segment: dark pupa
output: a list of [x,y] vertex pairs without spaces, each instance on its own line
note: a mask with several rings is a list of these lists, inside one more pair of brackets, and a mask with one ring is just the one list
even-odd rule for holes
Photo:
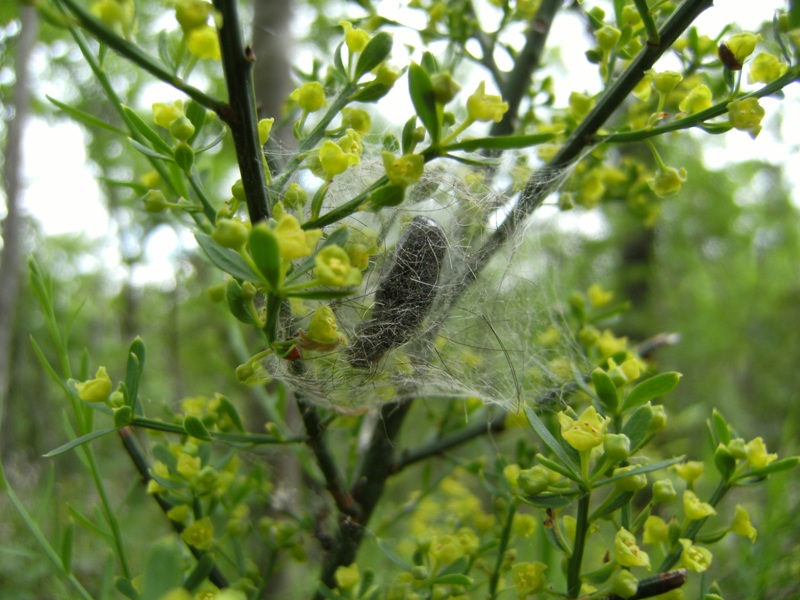
[[421,325],[430,310],[436,296],[438,279],[447,248],[447,240],[441,227],[429,217],[415,216],[397,244],[392,259],[380,281],[375,295],[373,311],[370,318],[359,325],[347,348],[348,360],[353,367],[368,368],[388,351],[409,341]]

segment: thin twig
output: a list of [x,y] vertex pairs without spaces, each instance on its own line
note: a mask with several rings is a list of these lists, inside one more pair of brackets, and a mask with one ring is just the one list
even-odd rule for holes
[[543,49],[552,25],[555,15],[562,4],[562,0],[544,0],[535,16],[531,21],[526,37],[525,44],[517,57],[513,70],[509,74],[502,83],[501,94],[510,107],[501,121],[493,124],[490,130],[490,136],[508,135],[514,132],[519,113],[520,103],[527,94],[532,74],[539,65]]
[[404,450],[392,466],[391,471],[394,474],[417,462],[434,456],[438,456],[451,449],[483,435],[502,432],[506,429],[505,422],[508,414],[504,410],[493,416],[488,422],[476,423],[449,436],[440,438],[411,450]]

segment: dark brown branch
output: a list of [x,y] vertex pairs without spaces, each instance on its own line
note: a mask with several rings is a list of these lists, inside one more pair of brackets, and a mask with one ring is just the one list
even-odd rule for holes
[[414,449],[403,451],[391,467],[392,475],[415,463],[428,458],[441,455],[448,450],[481,436],[504,431],[507,412],[503,410],[487,421],[474,424],[446,437],[440,438]]
[[493,124],[489,134],[493,136],[506,135],[514,132],[519,113],[520,103],[527,93],[533,72],[538,68],[544,46],[551,28],[554,17],[562,3],[562,0],[544,0],[536,15],[531,21],[526,37],[526,42],[516,59],[514,68],[505,79],[501,88],[501,94],[503,98],[509,105],[509,109],[501,121]]
[[[679,588],[685,584],[687,580],[687,569],[678,569],[657,574],[657,575],[640,580],[636,594],[628,600],[641,600],[666,593],[672,590]],[[620,596],[613,594],[606,597],[606,600],[623,600]]]

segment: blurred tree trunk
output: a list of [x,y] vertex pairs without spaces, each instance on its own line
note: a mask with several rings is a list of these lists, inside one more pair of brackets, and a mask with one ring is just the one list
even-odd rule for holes
[[11,101],[11,116],[6,125],[6,145],[4,149],[3,178],[7,209],[7,215],[2,225],[3,247],[0,263],[0,396],[7,399],[10,382],[11,350],[22,268],[21,261],[23,237],[22,232],[23,220],[21,215],[22,161],[22,139],[31,108],[30,71],[32,54],[38,35],[39,22],[37,12],[32,6],[22,5],[20,9],[21,29],[16,41],[15,75],[16,80]]
[[280,159],[280,154],[294,149],[295,143],[290,123],[281,124],[284,102],[293,88],[291,74],[290,52],[292,45],[291,19],[292,15],[292,0],[254,0],[253,47],[256,58],[256,65],[254,71],[254,84],[257,103],[260,118],[275,118],[276,122],[271,135],[272,148],[270,162]]

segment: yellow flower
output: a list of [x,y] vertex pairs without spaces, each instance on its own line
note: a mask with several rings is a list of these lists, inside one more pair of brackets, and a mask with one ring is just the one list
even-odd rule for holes
[[590,285],[587,291],[587,295],[590,301],[594,306],[599,308],[605,306],[610,303],[614,296],[613,292],[608,291],[602,288],[603,287],[596,283],[591,285]]
[[596,31],[595,30],[595,35],[599,48],[606,52],[612,50],[620,40],[621,36],[621,31],[613,26],[605,25]]
[[543,589],[546,583],[546,579],[544,572],[547,568],[547,564],[537,561],[535,562],[518,562],[512,567],[511,571],[516,591],[516,599],[523,600]]
[[354,563],[348,566],[341,566],[336,569],[335,578],[337,586],[340,590],[344,590],[354,588],[360,581],[359,569],[357,564]]
[[668,525],[663,519],[657,516],[652,515],[647,518],[644,527],[643,541],[647,544],[652,544],[667,543],[669,538],[668,533]]
[[674,71],[670,71],[656,72],[655,69],[651,69],[645,72],[645,76],[652,84],[656,91],[663,95],[671,91],[682,81],[683,77],[681,73]]
[[185,478],[190,479],[200,472],[201,464],[201,459],[190,455],[186,453],[181,453],[178,457],[176,468],[177,472]]
[[211,14],[212,4],[203,0],[178,0],[175,4],[175,16],[183,31],[186,32],[206,24],[208,17]]
[[268,141],[275,120],[273,117],[268,119],[263,119],[258,122],[258,127],[259,141],[262,146]]
[[221,56],[219,41],[216,29],[209,25],[205,25],[192,29],[187,36],[187,46],[190,52],[200,59],[220,60]]
[[289,214],[285,214],[280,220],[273,231],[277,237],[281,256],[283,260],[291,261],[311,254],[322,235],[322,231],[318,229],[314,229],[306,231],[301,228],[296,218]]
[[323,285],[336,287],[349,286],[355,286],[361,283],[362,276],[360,271],[351,265],[348,255],[342,248],[337,245],[329,245],[324,248],[316,255],[315,260],[316,267],[314,273],[317,280]]
[[368,133],[371,127],[371,117],[365,110],[357,108],[346,107],[341,111],[342,117],[342,124],[344,127],[353,129],[362,135]]
[[690,520],[700,520],[717,514],[715,509],[710,504],[701,501],[693,491],[685,489],[683,499],[683,507],[686,518]]
[[360,52],[364,49],[371,39],[370,35],[364,30],[356,28],[350,23],[346,21],[343,21],[338,24],[344,29],[345,35],[345,42],[348,48],[351,53]]
[[407,154],[400,157],[396,157],[390,152],[383,151],[382,156],[384,165],[388,179],[396,185],[405,186],[415,183],[421,178],[424,168],[424,159],[422,155],[416,154]]
[[647,183],[658,197],[663,198],[677,194],[680,190],[682,185],[686,180],[687,174],[685,168],[677,169],[669,167],[661,168],[654,178],[648,179]]
[[329,351],[334,349],[341,343],[346,341],[344,335],[338,331],[338,326],[333,312],[329,306],[324,305],[317,308],[312,316],[309,324],[307,333],[301,330],[299,334],[300,342],[300,346],[306,349],[322,351]]
[[641,566],[650,569],[650,562],[648,554],[640,549],[636,544],[636,540],[634,535],[624,528],[620,528],[615,537],[614,548],[615,560],[620,566],[627,567],[634,567]]
[[432,540],[428,551],[431,557],[439,564],[449,564],[463,556],[463,550],[457,537],[449,534],[435,536]]
[[768,465],[778,458],[777,454],[768,454],[767,449],[762,437],[759,436],[747,443],[747,458],[752,468],[760,468]]
[[319,158],[321,166],[328,176],[331,177],[342,173],[347,170],[350,166],[359,163],[359,157],[354,154],[345,152],[337,143],[329,140],[324,142],[319,151]]
[[730,121],[734,128],[748,133],[754,140],[762,129],[760,124],[765,114],[765,110],[760,105],[758,99],[752,97],[739,100],[734,100],[727,105]]
[[759,82],[764,83],[768,83],[784,75],[789,66],[779,61],[777,57],[768,53],[762,52],[755,57],[751,65],[748,80],[751,83]]
[[709,87],[705,84],[701,84],[691,90],[679,105],[679,109],[686,114],[692,114],[700,112],[712,106],[712,93]]
[[503,116],[509,109],[509,105],[505,102],[503,102],[501,97],[497,95],[487,95],[485,92],[485,82],[481,82],[476,90],[467,100],[467,109],[469,117],[474,121],[493,121],[497,122],[501,121]]
[[246,224],[238,219],[233,219],[219,218],[216,222],[214,231],[212,233],[212,239],[225,248],[238,249],[245,245],[250,233]]
[[156,124],[167,129],[173,121],[182,116],[184,116],[184,110],[182,100],[175,100],[172,104],[160,103],[154,103],[152,106],[153,119]]
[[94,379],[75,384],[76,390],[80,399],[87,402],[105,402],[108,398],[111,392],[112,386],[112,382],[107,372],[106,367],[102,366],[97,369]]
[[609,419],[599,416],[593,406],[589,406],[576,421],[563,412],[557,414],[561,429],[561,433],[565,440],[574,448],[579,451],[586,451],[601,445]]
[[754,50],[757,43],[764,38],[759,34],[754,34],[747,32],[732,35],[727,41],[725,45],[739,64],[743,64],[746,58],[751,55]]
[[214,542],[214,527],[209,517],[203,517],[186,528],[180,535],[181,539],[186,543],[199,550],[210,550]]
[[737,504],[735,508],[735,514],[732,522],[731,529],[735,534],[745,537],[751,540],[751,542],[755,542],[757,535],[757,531],[752,524],[748,513],[742,506]]
[[521,537],[529,537],[535,533],[537,525],[536,519],[531,514],[523,514],[517,513],[514,517],[512,526],[515,534]]
[[712,561],[712,554],[708,549],[698,546],[693,545],[691,540],[681,538],[679,541],[683,549],[681,556],[681,564],[689,570],[697,572],[703,572],[709,567]]
[[355,129],[348,129],[345,135],[338,140],[337,143],[344,152],[359,157],[363,151],[363,145],[361,140],[361,136]]
[[704,472],[705,464],[700,461],[687,461],[673,467],[680,478],[689,483],[690,483],[698,479]]
[[324,89],[322,85],[318,82],[308,82],[293,91],[290,96],[291,99],[296,101],[301,109],[309,113],[314,112],[322,108],[326,104]]

